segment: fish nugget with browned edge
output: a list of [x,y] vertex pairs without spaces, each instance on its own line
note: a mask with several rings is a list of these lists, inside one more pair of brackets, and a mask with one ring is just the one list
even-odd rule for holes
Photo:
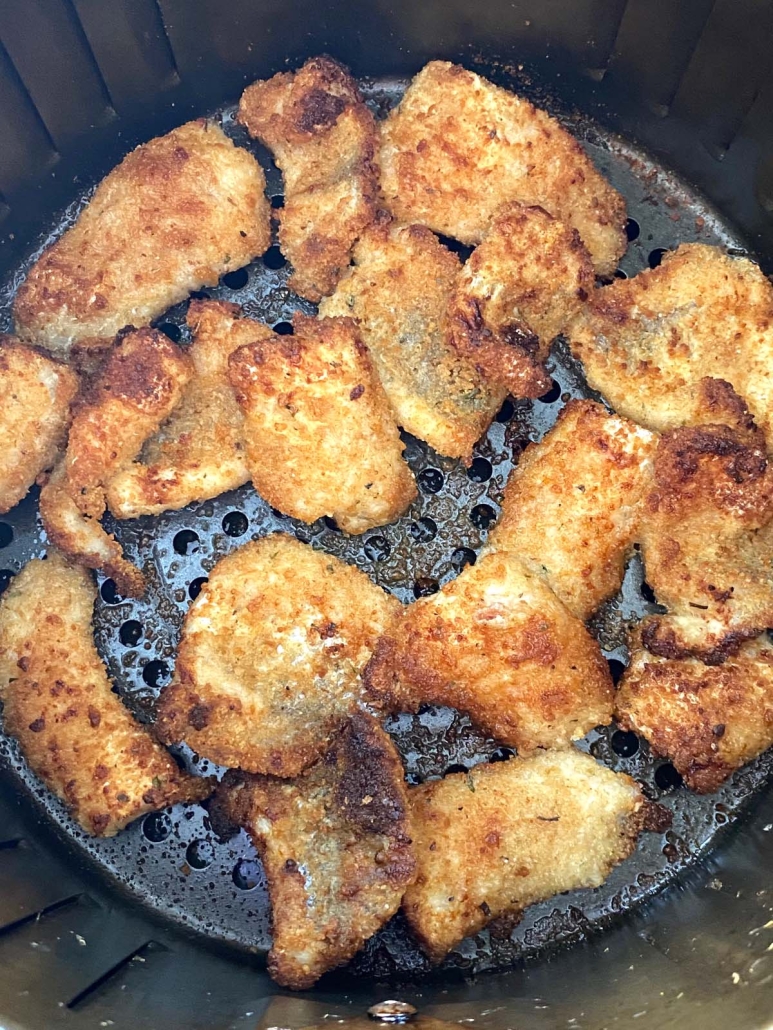
[[354,265],[342,279],[334,295],[321,303],[320,313],[325,316],[350,316],[356,319],[378,375],[401,426],[442,455],[460,458],[469,465],[474,445],[488,427],[506,395],[506,388],[490,386],[470,361],[458,354],[445,337],[445,317],[462,264],[426,227],[390,225],[388,219],[382,219],[362,236],[354,250]]
[[398,602],[357,570],[284,534],[276,534],[245,545],[218,563],[185,617],[174,680],[162,693],[156,730],[166,743],[184,741],[200,754],[220,764],[283,777],[294,776],[324,753],[336,732],[357,707],[362,693],[360,675]]
[[613,691],[609,668],[597,644],[580,621],[567,610],[540,577],[526,569],[514,555],[506,552],[487,553],[433,596],[420,599],[399,613],[387,628],[363,676],[370,696],[390,711],[415,711],[423,704],[445,704],[469,715],[474,723],[497,740],[524,752],[539,748],[564,748],[595,726],[611,722]]
[[576,230],[558,221],[541,208],[511,202],[498,210],[482,243],[474,251],[459,274],[447,313],[447,331],[450,344],[492,382],[507,388],[514,398],[536,398],[548,392],[552,381],[544,365],[552,342],[574,320],[596,284],[593,266]]
[[277,74],[269,80],[256,82],[242,94],[237,118],[251,134],[271,149],[284,177],[284,206],[277,214],[280,222],[279,239],[282,250],[294,269],[287,285],[299,295],[314,302],[331,293],[349,264],[352,245],[375,216],[378,187],[374,159],[377,137],[376,124],[349,72],[336,61],[324,56],[310,59],[297,71]]
[[393,743],[375,719],[361,712],[345,727],[327,755],[298,779],[290,781],[228,772],[215,799],[213,815],[244,827],[254,842],[265,868],[272,911],[273,944],[268,957],[268,972],[279,984],[295,989],[307,989],[324,973],[348,961],[398,909],[403,893],[415,875],[403,765]]
[[127,325],[142,327],[201,287],[215,285],[223,274],[241,268],[270,246],[270,207],[264,193],[266,179],[257,161],[245,150],[234,146],[217,124],[201,119],[182,126],[135,149],[104,179],[72,227],[39,257],[15,297],[14,314],[17,334],[26,342],[36,343],[59,355],[109,346],[117,333]]
[[505,488],[501,516],[488,541],[497,550],[512,551],[534,573],[540,575],[572,613],[584,621],[601,603],[621,587],[627,559],[639,533],[644,499],[651,487],[653,458],[658,439],[648,431],[609,412],[601,405],[589,400],[572,400],[563,408],[556,424],[542,440],[526,448]]
[[293,320],[294,336],[278,336],[257,325],[254,342],[241,347],[230,357],[230,379],[245,418],[246,459],[257,492],[275,508],[309,524],[324,516],[332,517],[343,532],[356,535],[393,521],[407,509],[418,493],[413,475],[401,456],[404,448],[392,410],[352,319],[316,319],[297,314]]
[[51,468],[65,442],[71,417],[71,406],[78,390],[78,378],[75,372],[37,351],[22,345],[14,337],[0,334],[0,464],[0,514],[6,513],[24,497],[41,473]]
[[92,613],[97,591],[90,574],[51,550],[46,560],[32,560],[14,579],[0,602],[0,694],[5,732],[16,738],[30,767],[64,803],[87,834],[110,837],[139,816],[175,803],[201,800],[211,792],[209,782],[181,772],[173,759],[130,714],[113,690],[93,640]]
[[418,222],[471,246],[484,238],[498,207],[513,200],[529,206],[539,206],[578,232],[599,275],[611,275],[626,248],[624,199],[597,170],[579,142],[552,117],[516,95],[459,66],[446,62],[430,61],[412,81],[401,102],[382,125],[378,159],[381,171],[381,188],[385,204],[399,221]]
[[403,910],[424,951],[437,963],[460,941],[476,933],[495,919],[516,922],[526,907],[564,891],[601,886],[613,868],[632,853],[645,821],[647,804],[637,784],[627,775],[614,772],[573,748],[500,763],[479,765],[466,773],[455,773],[408,791],[417,870],[416,882],[405,891]]

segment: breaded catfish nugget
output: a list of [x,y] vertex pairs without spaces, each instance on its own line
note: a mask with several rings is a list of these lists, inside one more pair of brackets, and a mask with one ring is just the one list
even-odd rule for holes
[[381,170],[381,188],[386,205],[399,221],[418,222],[472,246],[483,239],[498,208],[510,200],[540,207],[578,231],[598,274],[611,275],[626,247],[624,200],[599,173],[581,146],[555,119],[514,94],[457,65],[436,61],[428,63],[410,84],[402,100],[382,125],[378,159]]
[[316,319],[297,314],[293,320],[295,336],[279,336],[256,324],[255,341],[240,348],[230,357],[230,379],[245,418],[246,459],[256,489],[274,508],[309,523],[325,515],[334,518],[340,530],[355,535],[390,522],[403,513],[417,495],[413,475],[402,458],[403,446],[392,410],[352,319]]
[[405,916],[431,961],[439,963],[450,949],[497,918],[515,921],[527,906],[565,891],[602,885],[613,867],[632,854],[644,822],[646,803],[638,786],[629,776],[613,772],[572,748],[499,763],[479,765],[467,773],[456,773],[409,790],[409,803],[418,871],[415,883],[407,889],[403,901]]
[[571,400],[563,409],[556,424],[539,443],[531,444],[522,455],[505,488],[501,516],[488,541],[497,550],[512,551],[534,573],[542,577],[561,600],[579,619],[586,620],[602,602],[620,588],[627,558],[640,530],[643,502],[651,486],[653,457],[657,441],[653,434],[620,417],[608,413],[604,407],[590,400]]
[[446,316],[449,342],[489,380],[506,388],[513,397],[539,397],[549,390],[552,381],[544,366],[551,344],[580,311],[595,285],[593,266],[576,230],[565,225],[540,208],[511,202],[498,210],[482,243],[474,251],[459,274]]
[[279,215],[281,248],[294,268],[288,286],[301,296],[315,302],[331,292],[349,263],[351,247],[375,215],[378,186],[374,159],[377,135],[375,122],[349,72],[334,60],[325,56],[310,59],[298,71],[278,74],[269,80],[256,82],[245,90],[239,106],[238,119],[249,132],[271,149],[284,177],[285,203]]
[[415,870],[403,767],[393,744],[376,720],[361,712],[348,724],[325,757],[295,781],[288,781],[228,772],[214,802],[219,815],[244,827],[253,840],[264,865],[272,908],[273,944],[268,957],[268,971],[279,984],[295,989],[309,988],[325,972],[347,962],[398,909],[404,890],[413,881]]
[[606,660],[580,620],[571,614],[539,577],[526,569],[514,555],[504,552],[487,553],[434,596],[420,599],[397,614],[385,632],[364,675],[370,697],[392,711],[415,711],[424,703],[446,704],[468,714],[476,725],[495,738],[524,752],[541,747],[564,748],[596,725],[609,723],[612,711],[612,684]]
[[766,634],[743,644],[736,654],[718,666],[708,666],[693,658],[670,660],[653,655],[644,648],[638,632],[633,643],[630,663],[624,674],[616,700],[616,717],[621,726],[645,736],[656,754],[669,758],[691,789],[704,793],[714,792],[730,774],[773,744],[773,646]]
[[445,336],[445,317],[461,267],[459,259],[426,228],[416,225],[398,227],[383,219],[366,232],[354,249],[354,265],[341,281],[334,295],[321,303],[320,313],[325,316],[350,316],[356,319],[382,384],[395,411],[398,423],[407,431],[427,443],[440,454],[470,462],[474,445],[486,430],[506,395],[505,388],[489,386],[471,362],[453,350]]
[[71,406],[78,389],[78,377],[73,371],[33,349],[23,346],[13,337],[0,334],[0,483],[0,514],[6,513],[24,497],[39,475],[54,465],[60,448],[64,445],[71,416]]
[[682,244],[676,251],[665,255],[660,266],[595,291],[588,306],[568,334],[574,354],[583,364],[589,385],[601,392],[618,412],[651,429],[660,431],[710,421],[696,392],[701,378],[711,377],[728,381],[746,402],[773,450],[773,285],[752,261],[727,256],[720,248],[699,244]]
[[93,641],[92,612],[97,592],[89,572],[72,565],[54,551],[44,560],[32,560],[15,578],[0,602],[0,694],[5,731],[17,739],[31,768],[64,803],[87,833],[109,837],[143,814],[182,801],[201,800],[211,792],[208,781],[186,775],[144,727],[137,723],[115,694]]
[[233,145],[216,124],[201,119],[182,126],[135,149],[103,180],[73,226],[38,259],[15,297],[14,316],[19,337],[66,356],[72,348],[83,350],[108,346],[119,331],[128,325],[143,326],[202,286],[214,286],[222,274],[244,266],[270,246],[270,212],[262,169],[248,152]]
[[335,733],[357,707],[362,691],[360,675],[389,619],[400,605],[372,582],[362,572],[280,533],[240,547],[216,566],[185,618],[174,680],[162,694],[156,731],[166,743],[186,741],[195,751],[220,764],[281,776],[294,776],[324,753]]

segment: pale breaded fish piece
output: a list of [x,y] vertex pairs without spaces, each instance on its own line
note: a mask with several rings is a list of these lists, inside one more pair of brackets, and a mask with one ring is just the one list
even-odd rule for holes
[[280,533],[244,545],[217,564],[185,618],[174,680],[162,693],[156,730],[166,743],[187,742],[196,752],[218,763],[257,773],[293,777],[323,754],[336,732],[357,707],[362,693],[360,674],[398,603],[357,569]]
[[644,825],[647,804],[637,784],[627,775],[613,772],[590,757],[572,748],[493,764],[478,765],[467,773],[455,773],[409,790],[409,804],[418,876],[403,896],[403,913],[431,961],[439,963],[451,948],[495,919],[516,921],[527,906],[569,890],[601,886],[613,868],[632,853]]
[[577,231],[554,218],[543,209],[512,202],[497,210],[482,243],[475,249],[458,276],[447,314],[447,328],[449,343],[491,382],[505,386],[513,397],[540,397],[550,389],[551,379],[544,365],[552,342],[577,315],[595,287],[594,267]]
[[459,66],[446,62],[430,61],[412,81],[401,102],[382,125],[378,160],[381,171],[381,188],[385,204],[399,221],[418,222],[471,246],[482,241],[498,208],[509,200],[540,207],[578,231],[599,275],[611,275],[626,248],[626,203],[598,171],[582,147],[554,118],[516,95]]
[[230,357],[230,379],[245,418],[246,459],[255,488],[274,508],[308,523],[329,515],[344,533],[358,534],[393,521],[407,509],[417,494],[414,476],[402,458],[404,448],[392,410],[353,320],[334,318],[316,319],[298,314],[293,318],[294,336],[280,336],[253,322],[255,341],[236,350]]
[[363,676],[370,698],[390,711],[415,711],[424,703],[447,705],[469,715],[473,722],[494,738],[523,752],[539,748],[564,748],[594,727],[612,721],[613,689],[608,666],[598,646],[581,621],[571,614],[539,577],[524,567],[515,555],[505,552],[488,552],[433,596],[422,598],[398,613],[387,627]]
[[293,781],[228,772],[213,804],[216,816],[244,827],[254,842],[265,868],[272,911],[273,944],[268,957],[268,973],[281,985],[299,990],[311,987],[322,974],[350,960],[363,944],[398,910],[402,896],[415,874],[403,767],[393,743],[375,719],[361,712],[345,726],[326,757]]
[[241,308],[224,302],[193,300],[189,307],[187,320],[195,338],[187,353],[193,366],[193,373],[169,417],[144,445],[139,460],[113,475],[106,485],[107,504],[112,514],[122,519],[145,514],[153,515],[212,498],[243,485],[250,477],[245,455],[244,420],[228,378],[228,358],[236,348],[254,337],[254,333],[234,331],[240,320]]
[[589,385],[602,393],[616,411],[657,432],[709,421],[696,393],[701,379],[708,377],[727,381],[742,396],[766,436],[769,450],[773,450],[773,287],[759,268],[749,260],[727,256],[720,248],[699,244],[685,244],[665,255],[659,267],[595,291],[589,303],[568,334],[573,353],[583,364]]
[[425,226],[397,226],[383,219],[364,233],[354,250],[354,264],[340,282],[334,295],[320,304],[320,315],[355,317],[385,391],[395,411],[398,423],[408,432],[429,444],[437,453],[471,462],[472,448],[490,424],[506,395],[505,388],[489,386],[474,366],[451,347],[445,336],[445,317],[462,264]]
[[643,645],[638,631],[634,637],[630,663],[624,674],[616,700],[616,718],[623,728],[638,733],[648,740],[654,753],[669,758],[689,788],[702,793],[712,793],[736,770],[773,744],[773,646],[766,633],[746,643],[720,666],[708,666],[694,658],[670,660],[651,654]]
[[92,613],[97,591],[90,575],[51,550],[46,560],[32,560],[14,579],[0,602],[0,694],[5,732],[16,738],[30,767],[63,802],[88,835],[112,836],[137,817],[175,803],[202,800],[211,792],[209,782],[181,772],[173,759],[133,717],[115,694],[93,640]]
[[378,187],[374,158],[377,142],[376,124],[348,70],[327,56],[311,58],[298,71],[277,74],[269,80],[256,82],[245,90],[239,105],[238,119],[251,134],[271,149],[284,177],[285,203],[278,215],[280,222],[279,243],[294,271],[287,285],[299,295],[315,302],[331,292],[349,264],[352,245],[375,216]]
[[0,514],[6,513],[24,497],[39,475],[53,466],[61,449],[65,443],[71,418],[71,407],[78,390],[78,378],[75,372],[37,351],[22,345],[12,336],[0,334],[0,472]]
[[36,343],[65,357],[73,348],[82,351],[109,346],[118,332],[129,325],[142,327],[201,287],[216,285],[221,275],[244,266],[270,246],[270,206],[264,194],[265,177],[258,163],[248,152],[235,146],[215,123],[201,120],[186,124],[135,149],[103,180],[73,226],[38,259],[15,297],[14,314],[17,334],[26,342]]
[[651,487],[653,458],[658,438],[627,420],[611,414],[601,405],[589,400],[571,400],[562,411],[556,424],[539,443],[533,443],[524,451],[506,486],[500,519],[488,539],[494,549],[514,552],[530,571],[542,577],[573,614],[585,621],[603,601],[620,589],[627,559],[639,533],[644,499]]

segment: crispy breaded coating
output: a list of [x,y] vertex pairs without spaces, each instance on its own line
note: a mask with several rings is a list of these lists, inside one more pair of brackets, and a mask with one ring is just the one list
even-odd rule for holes
[[656,754],[669,758],[691,789],[704,793],[714,792],[731,773],[773,744],[773,647],[766,633],[743,644],[736,654],[718,666],[708,666],[694,658],[670,660],[653,655],[642,646],[641,633],[636,632],[632,646],[631,661],[623,676],[616,700],[616,716],[621,726],[645,736]]
[[506,395],[506,389],[489,386],[471,363],[454,351],[445,337],[444,319],[461,266],[457,256],[443,246],[431,231],[419,225],[396,226],[383,219],[365,233],[354,249],[354,265],[341,281],[334,295],[321,303],[320,315],[355,317],[399,424],[407,431],[427,443],[440,454],[470,462],[473,446],[488,427]]
[[112,477],[106,487],[107,504],[117,518],[131,518],[144,514],[156,514],[212,498],[240,486],[250,479],[245,457],[243,417],[228,378],[228,358],[234,350],[255,333],[233,331],[241,313],[239,306],[222,302],[194,300],[189,307],[187,320],[195,338],[188,352],[194,372],[183,391],[180,401],[160,428],[144,445],[140,459]]
[[415,875],[403,767],[394,745],[376,720],[361,712],[346,726],[326,756],[297,780],[288,781],[228,772],[214,802],[221,816],[244,827],[255,843],[265,869],[272,909],[273,945],[268,957],[268,972],[281,985],[295,989],[310,988],[322,974],[348,961],[397,910],[404,891]]
[[327,56],[309,59],[298,71],[278,74],[269,80],[256,82],[245,90],[239,105],[238,119],[250,133],[271,149],[284,177],[285,202],[280,214],[280,246],[294,269],[288,286],[301,296],[315,302],[332,292],[349,263],[352,245],[375,216],[378,187],[374,160],[377,136],[376,124],[348,70]]
[[174,680],[162,693],[156,730],[167,744],[184,740],[198,753],[218,763],[258,773],[293,777],[324,753],[332,737],[358,705],[362,691],[360,676],[390,616],[400,607],[397,601],[370,581],[364,573],[281,533],[245,545],[218,563],[185,618]]
[[479,727],[498,740],[525,752],[542,747],[564,748],[595,726],[610,722],[612,710],[612,683],[607,665],[598,646],[579,619],[572,615],[538,576],[527,570],[515,556],[506,552],[488,552],[433,596],[422,598],[395,616],[379,643],[363,677],[370,696],[391,711],[415,711],[425,703],[444,704],[468,714]]
[[382,125],[379,158],[383,199],[391,212],[401,221],[418,222],[469,245],[481,242],[497,209],[510,200],[539,206],[578,231],[599,275],[611,274],[625,250],[625,202],[597,170],[581,146],[553,117],[517,96],[458,65],[433,60],[413,79],[401,102]]
[[756,265],[745,259],[728,257],[720,248],[700,244],[683,244],[674,252],[666,254],[658,267],[595,291],[588,305],[569,333],[573,353],[583,363],[588,383],[603,394],[616,411],[653,430],[664,431],[681,426],[719,420],[708,416],[695,392],[702,377],[726,380],[743,397],[773,450],[773,286]]
[[310,524],[322,516],[332,517],[344,533],[358,534],[393,521],[406,510],[417,494],[414,477],[402,458],[403,446],[392,410],[352,319],[316,319],[298,314],[293,318],[294,336],[278,336],[257,325],[256,340],[234,352],[230,359],[230,379],[245,418],[246,457],[256,491],[276,509]]
[[650,490],[656,438],[650,432],[606,411],[604,407],[590,400],[571,400],[562,411],[556,424],[539,443],[531,444],[521,457],[508,482],[502,504],[502,514],[488,541],[497,550],[513,551],[530,571],[541,576],[572,613],[585,621],[603,601],[620,589],[628,556],[639,531],[644,497]]
[[216,124],[202,119],[186,124],[135,149],[103,180],[73,226],[38,259],[15,297],[14,314],[18,336],[60,354],[108,346],[119,331],[128,325],[142,327],[199,288],[216,284],[221,275],[244,266],[270,246],[270,207],[264,194],[265,178],[258,162],[246,151],[235,146]]
[[459,274],[446,316],[449,342],[489,380],[506,388],[513,397],[539,397],[548,391],[552,381],[544,365],[552,342],[579,312],[596,284],[592,262],[576,231],[537,207],[526,207],[514,201],[498,209],[482,242],[474,251]]
[[12,336],[0,334],[0,483],[0,514],[4,514],[21,501],[40,474],[54,465],[60,449],[64,445],[71,416],[71,406],[78,389],[78,378],[75,372],[35,350],[22,345]]
[[409,924],[432,961],[439,962],[452,947],[496,919],[516,920],[527,906],[565,891],[602,885],[613,867],[632,854],[644,822],[646,803],[638,786],[628,775],[615,773],[572,748],[499,763],[478,765],[467,773],[456,773],[409,790],[409,803],[418,873],[414,884],[404,893],[403,908]]
[[210,793],[209,782],[183,773],[145,727],[136,722],[114,692],[93,641],[92,612],[97,592],[90,575],[52,550],[46,560],[32,560],[13,581],[0,602],[0,697],[3,703],[4,730],[17,739],[31,768],[66,805],[87,834],[110,837],[142,814],[182,801],[201,800]]

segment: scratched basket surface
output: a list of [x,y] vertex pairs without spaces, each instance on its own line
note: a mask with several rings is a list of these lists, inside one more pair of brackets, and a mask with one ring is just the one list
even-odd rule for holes
[[[113,582],[101,580],[96,615],[96,640],[122,698],[141,720],[152,721],[154,700],[173,670],[175,650],[185,612],[217,560],[245,542],[279,529],[356,565],[405,603],[435,590],[474,560],[497,516],[505,483],[524,446],[545,434],[568,398],[590,396],[580,369],[559,343],[550,359],[554,386],[541,401],[507,403],[477,448],[470,470],[406,436],[406,457],[418,480],[419,496],[409,511],[395,523],[361,537],[347,538],[324,519],[310,527],[274,512],[249,486],[180,512],[108,525],[149,577],[150,589],[141,602],[117,597]],[[73,824],[60,804],[30,775],[13,742],[0,736],[0,757],[7,758],[25,791],[84,856],[143,904],[171,920],[240,949],[263,953],[270,945],[268,900],[262,868],[244,832],[225,844],[216,840],[203,807],[175,808],[148,816],[111,840],[90,840]],[[520,924],[505,937],[485,931],[453,950],[445,967],[474,972],[501,967],[600,928],[671,883],[714,846],[725,825],[735,820],[771,773],[771,759],[767,754],[736,775],[717,795],[702,798],[685,791],[671,765],[652,758],[646,744],[611,727],[592,732],[582,745],[611,768],[628,772],[673,813],[673,826],[664,834],[645,834],[636,853],[599,889],[562,895],[530,909]],[[635,274],[683,240],[721,243],[740,253],[745,248],[716,213],[679,180],[622,141],[604,136],[591,124],[573,118],[568,124],[628,202],[630,246],[617,275]],[[387,723],[405,760],[407,779],[414,784],[484,761],[504,760],[512,753],[475,731],[467,719],[448,709],[431,707],[414,716],[400,715]],[[286,288],[289,271],[275,245],[262,257],[205,294],[239,303],[248,314],[286,331],[293,311],[315,311]],[[625,622],[656,609],[635,555],[620,593],[591,622],[617,676],[625,661]],[[427,965],[398,916],[369,943],[352,965],[354,974],[379,976],[424,972]],[[29,558],[45,552],[35,491],[0,523],[0,589]],[[281,203],[281,177],[265,153],[234,123],[232,106],[215,113],[231,137],[260,156],[276,207]],[[366,96],[380,115],[396,102],[404,85],[396,81],[364,82]],[[188,342],[184,304],[169,311],[157,324],[177,341]],[[212,766],[184,748],[173,749],[193,772],[212,773]],[[52,230],[52,239],[73,219],[77,205]],[[5,299],[0,325],[9,329],[9,305]],[[24,268],[6,286],[6,299]]]

